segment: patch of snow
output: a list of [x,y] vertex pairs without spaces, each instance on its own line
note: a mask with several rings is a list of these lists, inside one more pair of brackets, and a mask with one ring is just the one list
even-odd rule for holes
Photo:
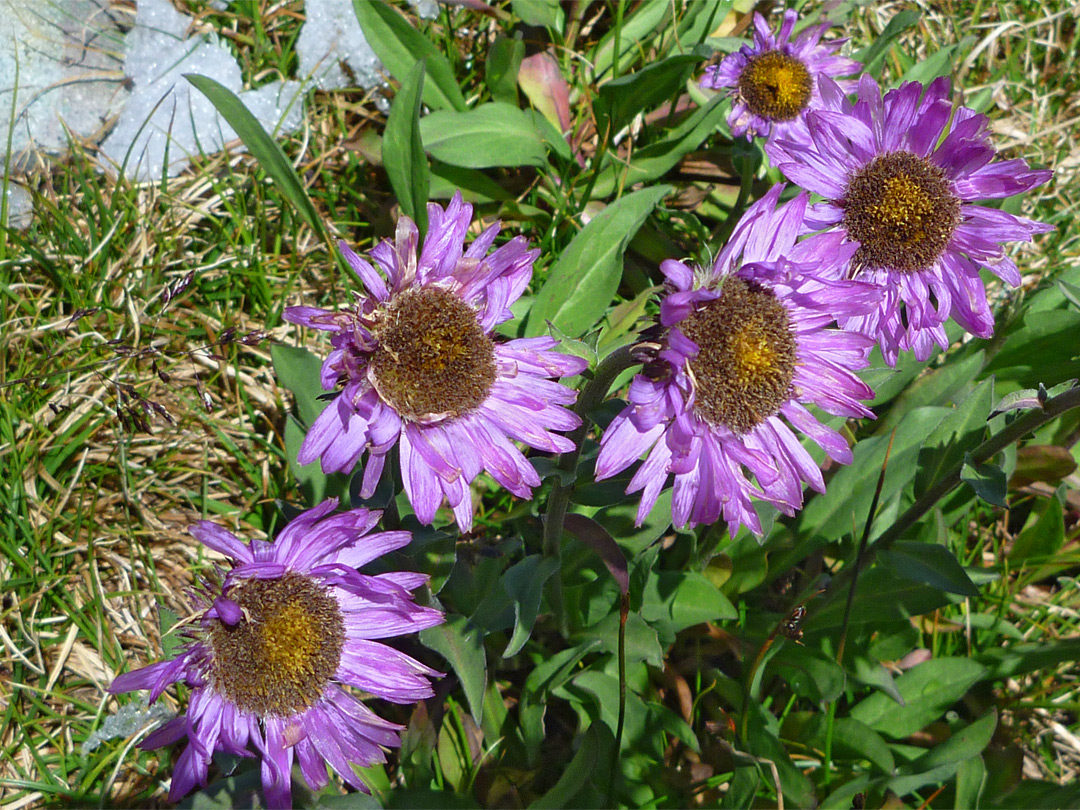
[[[381,64],[368,43],[358,22],[351,2],[347,0],[305,0],[304,10],[306,21],[296,42],[299,76],[305,79],[310,76],[317,87],[327,90],[358,86],[368,89],[381,85],[383,81]],[[349,73],[341,68],[342,63],[346,63]]]
[[[27,228],[30,224],[33,213],[32,198],[29,192],[21,186],[9,181],[7,192],[7,218],[6,225],[10,228],[20,230]],[[0,226],[6,224],[0,221]]]
[[170,719],[174,714],[161,702],[149,707],[145,694],[140,701],[135,701],[122,705],[117,712],[105,718],[100,727],[89,735],[82,745],[81,752],[84,756],[96,750],[102,742],[118,737],[128,737],[151,724]]
[[[122,106],[127,96],[119,73],[123,38],[106,0],[0,0],[0,167],[3,163],[7,138],[10,131],[14,167],[30,166],[32,151],[57,152],[67,149],[69,131],[79,137],[91,138]],[[11,118],[13,94],[15,115]]]
[[135,83],[132,94],[116,125],[100,148],[104,154],[129,177],[141,180],[158,180],[164,171],[171,177],[184,169],[192,157],[220,151],[226,143],[237,138],[236,133],[217,112],[212,103],[183,77],[188,72],[211,78],[238,95],[267,131],[289,131],[300,125],[304,113],[298,82],[275,82],[253,91],[242,92],[242,73],[229,48],[214,34],[186,37],[193,20],[175,9],[168,0],[138,0],[135,25],[126,38],[127,52],[123,72]]
[[432,20],[438,16],[439,12],[439,6],[437,0],[409,0],[410,4],[421,19]]

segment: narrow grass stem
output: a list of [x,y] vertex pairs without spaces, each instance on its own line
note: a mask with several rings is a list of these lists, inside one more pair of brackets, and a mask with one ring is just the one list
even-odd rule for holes
[[[1046,401],[1041,408],[1028,412],[982,443],[967,455],[966,460],[974,464],[982,463],[1031,432],[1070,410],[1080,407],[1080,385]],[[946,495],[961,483],[961,475],[965,461],[961,461],[946,475],[931,487],[921,496],[867,549],[863,565],[867,564],[878,552],[887,550],[926,514]],[[841,571],[833,581],[831,588],[837,590],[848,583],[855,575],[857,566],[851,566]]]
[[617,725],[616,729],[610,776],[608,784],[608,793],[605,806],[614,807],[614,795],[620,757],[621,745],[625,721],[626,695],[626,653],[625,648],[626,626],[628,618],[630,603],[629,593],[622,593],[620,607],[620,620],[618,638],[619,703]]

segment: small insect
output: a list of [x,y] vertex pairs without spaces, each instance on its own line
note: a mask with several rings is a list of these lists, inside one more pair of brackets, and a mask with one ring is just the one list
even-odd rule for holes
[[785,637],[800,644],[803,636],[803,631],[801,627],[801,623],[805,616],[807,611],[805,605],[800,604],[791,611],[782,623],[780,627],[780,631]]

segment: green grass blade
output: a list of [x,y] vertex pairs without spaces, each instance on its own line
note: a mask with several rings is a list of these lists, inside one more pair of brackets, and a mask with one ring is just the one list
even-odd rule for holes
[[195,74],[184,74],[185,78],[209,99],[218,111],[233,128],[264,171],[270,176],[284,197],[290,201],[307,224],[325,241],[326,235],[323,223],[294,168],[281,147],[265,130],[259,122],[238,97],[227,88],[211,78]]
[[430,170],[421,137],[419,118],[425,75],[425,60],[419,60],[404,79],[391,107],[388,117],[382,147],[383,164],[402,211],[416,222],[422,239],[427,228],[426,205],[430,188]]

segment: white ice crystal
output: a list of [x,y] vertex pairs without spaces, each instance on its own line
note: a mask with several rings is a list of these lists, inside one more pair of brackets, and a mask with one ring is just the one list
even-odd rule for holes
[[183,77],[191,72],[213,79],[238,95],[267,130],[289,131],[302,121],[302,101],[297,97],[301,89],[299,83],[273,83],[254,91],[241,92],[242,80],[240,69],[229,49],[214,35],[186,36],[193,20],[177,11],[167,0],[138,0],[135,27],[127,34],[124,73],[135,83],[132,95],[112,132],[102,145],[102,152],[129,176],[143,180],[160,179],[163,167],[171,177],[184,169],[192,156],[214,153],[237,136],[208,100]]
[[[382,66],[366,39],[356,17],[352,3],[347,0],[305,0],[304,10],[306,21],[296,42],[299,76],[306,79],[309,75],[320,89],[334,89],[359,86],[365,89],[375,87],[383,82]],[[346,64],[352,76],[342,69],[341,62]]]
[[[7,136],[11,134],[12,157],[15,167],[34,166],[33,152],[59,152],[67,149],[69,129],[75,136],[91,138],[123,104],[127,95],[120,72],[123,38],[110,11],[108,0],[0,0],[0,168],[4,161]],[[13,92],[15,116],[11,118]]]

